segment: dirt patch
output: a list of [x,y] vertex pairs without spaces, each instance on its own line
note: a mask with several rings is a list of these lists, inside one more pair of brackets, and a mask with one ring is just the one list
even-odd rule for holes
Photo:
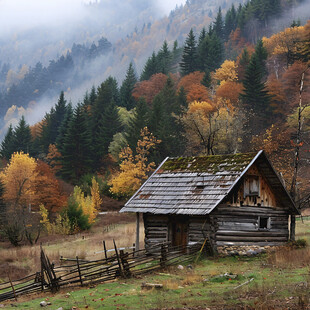
[[13,281],[24,277],[28,275],[29,274],[29,270],[26,268],[25,268],[18,266],[12,264],[14,263],[8,262],[6,263],[0,264],[0,279],[5,280],[3,281],[8,281],[8,273]]

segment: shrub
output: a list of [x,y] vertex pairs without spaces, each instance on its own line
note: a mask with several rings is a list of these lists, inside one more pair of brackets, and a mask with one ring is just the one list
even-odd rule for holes
[[306,239],[299,239],[295,241],[294,244],[297,248],[303,248],[307,247],[308,244]]
[[69,220],[71,233],[75,232],[79,230],[86,230],[90,228],[90,226],[88,216],[84,214],[82,209],[75,200],[71,197],[68,200],[68,205],[66,209],[64,211],[67,215]]

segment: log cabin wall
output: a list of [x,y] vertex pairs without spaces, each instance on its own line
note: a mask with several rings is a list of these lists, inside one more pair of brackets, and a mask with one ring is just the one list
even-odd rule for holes
[[166,215],[158,215],[146,214],[147,213],[143,214],[144,225],[145,235],[145,247],[147,251],[150,247],[151,247],[157,243],[167,242],[168,240],[168,235],[169,217]]
[[215,234],[218,226],[216,222],[214,222],[213,218],[210,218],[210,216],[193,216],[189,218],[189,222],[188,237],[189,244],[194,244],[198,243],[203,244],[204,241],[207,235],[210,237],[211,241],[215,242]]
[[263,251],[270,247],[281,245],[288,241],[289,234],[288,225],[288,215],[287,211],[273,208],[271,207],[261,207],[244,206],[236,207],[228,205],[220,205],[212,212],[211,216],[218,224],[218,228],[215,235],[216,246],[218,252],[225,255],[230,254],[238,254],[245,255],[250,253]]

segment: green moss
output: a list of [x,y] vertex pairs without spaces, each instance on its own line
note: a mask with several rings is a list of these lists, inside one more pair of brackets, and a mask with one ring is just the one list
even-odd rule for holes
[[162,170],[167,171],[176,172],[180,171],[199,172],[208,172],[214,174],[222,170],[225,171],[241,171],[249,164],[256,154],[254,153],[239,153],[241,154],[223,155],[215,155],[195,157],[187,157],[171,158],[166,161],[162,167]]

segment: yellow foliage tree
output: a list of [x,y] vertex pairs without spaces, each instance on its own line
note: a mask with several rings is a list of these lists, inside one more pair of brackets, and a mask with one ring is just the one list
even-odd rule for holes
[[97,213],[93,205],[91,196],[85,196],[80,187],[76,186],[74,187],[73,198],[78,205],[82,210],[84,215],[87,215],[88,217],[88,221],[89,223],[93,223]]
[[224,62],[219,69],[217,69],[214,75],[214,78],[220,81],[221,83],[222,84],[228,81],[229,81],[233,82],[238,80],[237,71],[237,66],[235,62],[236,61],[226,60]]
[[32,201],[36,176],[36,168],[37,164],[34,158],[32,158],[27,154],[17,152],[13,154],[7,166],[3,171],[0,176],[5,186],[5,192],[4,197],[5,201],[14,207],[26,207]]
[[148,156],[151,148],[154,148],[160,141],[150,133],[147,127],[146,127],[141,130],[141,137],[139,141],[138,139],[136,150],[136,155],[134,155],[132,150],[128,147],[124,148],[121,152],[119,156],[121,160],[120,168],[120,172],[112,178],[110,183],[111,187],[111,192],[114,194],[127,197],[133,194],[141,185],[143,181],[148,178],[148,173],[153,171],[155,166],[155,162],[148,163]]
[[94,209],[97,213],[102,203],[102,198],[101,200],[100,194],[99,185],[94,176],[92,179],[91,193],[92,205],[93,211]]
[[276,33],[269,38],[264,37],[263,40],[264,46],[267,50],[269,55],[285,55],[286,59],[287,65],[288,66],[291,60],[292,55],[296,53],[300,43],[304,39],[305,27],[301,26],[299,27],[290,27],[281,32]]
[[218,106],[209,102],[196,102],[196,101],[189,104],[188,111],[182,116],[180,120],[183,124],[185,129],[185,135],[188,141],[187,147],[187,151],[192,154],[214,154],[218,152],[232,152],[237,148],[239,133],[234,116],[234,112],[225,107]]

